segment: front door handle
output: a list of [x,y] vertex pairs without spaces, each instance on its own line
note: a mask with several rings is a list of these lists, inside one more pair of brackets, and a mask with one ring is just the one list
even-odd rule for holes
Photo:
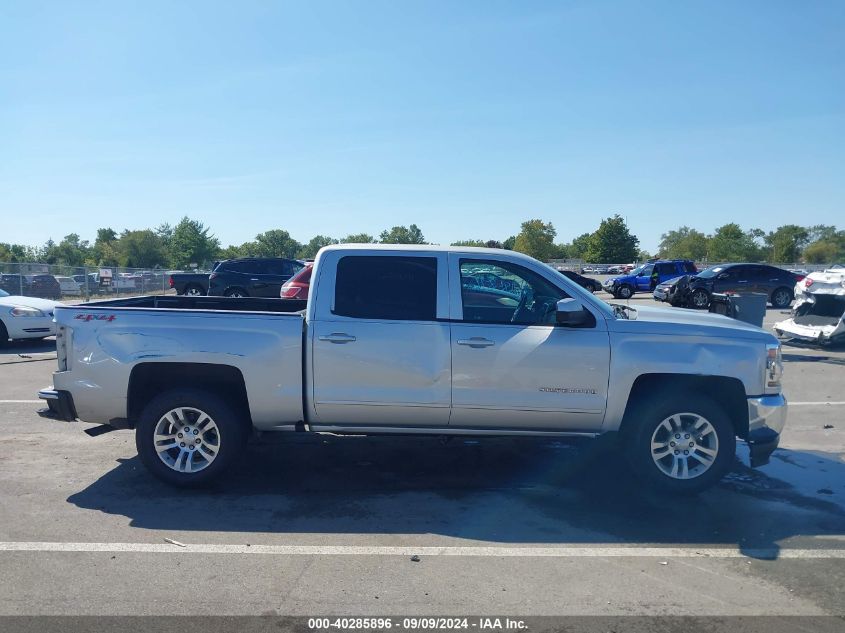
[[469,339],[461,339],[457,340],[457,345],[469,346],[475,348],[482,348],[492,346],[495,344],[494,341],[485,338],[479,337],[473,337]]
[[343,333],[334,333],[326,335],[322,335],[318,337],[320,341],[325,341],[333,343],[340,344],[348,343],[357,341],[355,336],[354,336]]

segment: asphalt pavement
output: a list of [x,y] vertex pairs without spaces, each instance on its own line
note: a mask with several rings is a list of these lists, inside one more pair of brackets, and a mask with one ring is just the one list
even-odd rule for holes
[[[786,345],[784,390],[791,404],[787,429],[770,465],[750,470],[742,445],[733,470],[721,484],[697,497],[675,498],[644,491],[602,441],[571,444],[556,440],[503,439],[367,438],[290,435],[252,443],[243,462],[212,490],[177,491],[152,479],[138,462],[131,431],[119,431],[92,438],[81,432],[88,424],[47,421],[36,416],[35,392],[50,382],[56,359],[52,341],[36,344],[15,344],[0,355],[0,615],[487,615],[845,615],[845,350]],[[786,316],[770,309],[766,327]],[[650,297],[636,296],[631,302],[652,304]]]

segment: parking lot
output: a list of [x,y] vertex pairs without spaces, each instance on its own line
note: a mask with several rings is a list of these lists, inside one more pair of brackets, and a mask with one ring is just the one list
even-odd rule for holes
[[[291,435],[252,443],[247,458],[226,481],[207,491],[177,491],[154,480],[137,461],[132,432],[119,431],[91,438],[82,431],[90,425],[48,421],[36,416],[35,392],[50,383],[56,361],[52,341],[13,345],[0,352],[0,557],[0,615],[510,614],[515,615],[845,615],[845,349],[784,345],[784,391],[792,406],[782,443],[768,466],[751,470],[742,446],[733,472],[714,489],[690,499],[669,498],[643,491],[604,442],[570,444],[556,440],[499,439],[373,438]],[[786,317],[778,310],[768,310],[765,328]],[[653,305],[651,297],[637,294],[630,303]]]

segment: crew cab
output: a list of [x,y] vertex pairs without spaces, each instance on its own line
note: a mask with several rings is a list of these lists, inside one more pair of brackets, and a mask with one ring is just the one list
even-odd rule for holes
[[752,465],[763,464],[777,446],[788,408],[781,391],[782,365],[778,340],[759,328],[719,315],[607,304],[546,265],[519,253],[500,249],[391,245],[340,245],[323,248],[315,260],[307,301],[251,298],[148,296],[56,308],[58,364],[51,387],[38,393],[49,405],[42,416],[134,429],[140,459],[154,475],[174,485],[198,485],[218,476],[237,458],[252,430],[346,434],[516,435],[593,437],[614,432],[621,452],[644,482],[678,493],[694,493],[718,481],[733,463],[737,436],[750,444]]

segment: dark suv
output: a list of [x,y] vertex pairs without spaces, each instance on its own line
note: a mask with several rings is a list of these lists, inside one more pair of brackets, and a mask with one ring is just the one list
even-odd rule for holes
[[244,258],[222,261],[216,266],[209,277],[208,296],[244,297],[268,297],[279,298],[282,284],[291,277],[303,267],[303,263],[295,260],[280,258]]
[[[783,308],[788,307],[794,298],[793,291],[795,285],[803,276],[780,268],[763,264],[738,263],[716,265],[702,271],[690,278],[690,302],[694,308],[708,308],[712,293],[765,293],[774,308]],[[655,289],[655,298],[659,290]]]

